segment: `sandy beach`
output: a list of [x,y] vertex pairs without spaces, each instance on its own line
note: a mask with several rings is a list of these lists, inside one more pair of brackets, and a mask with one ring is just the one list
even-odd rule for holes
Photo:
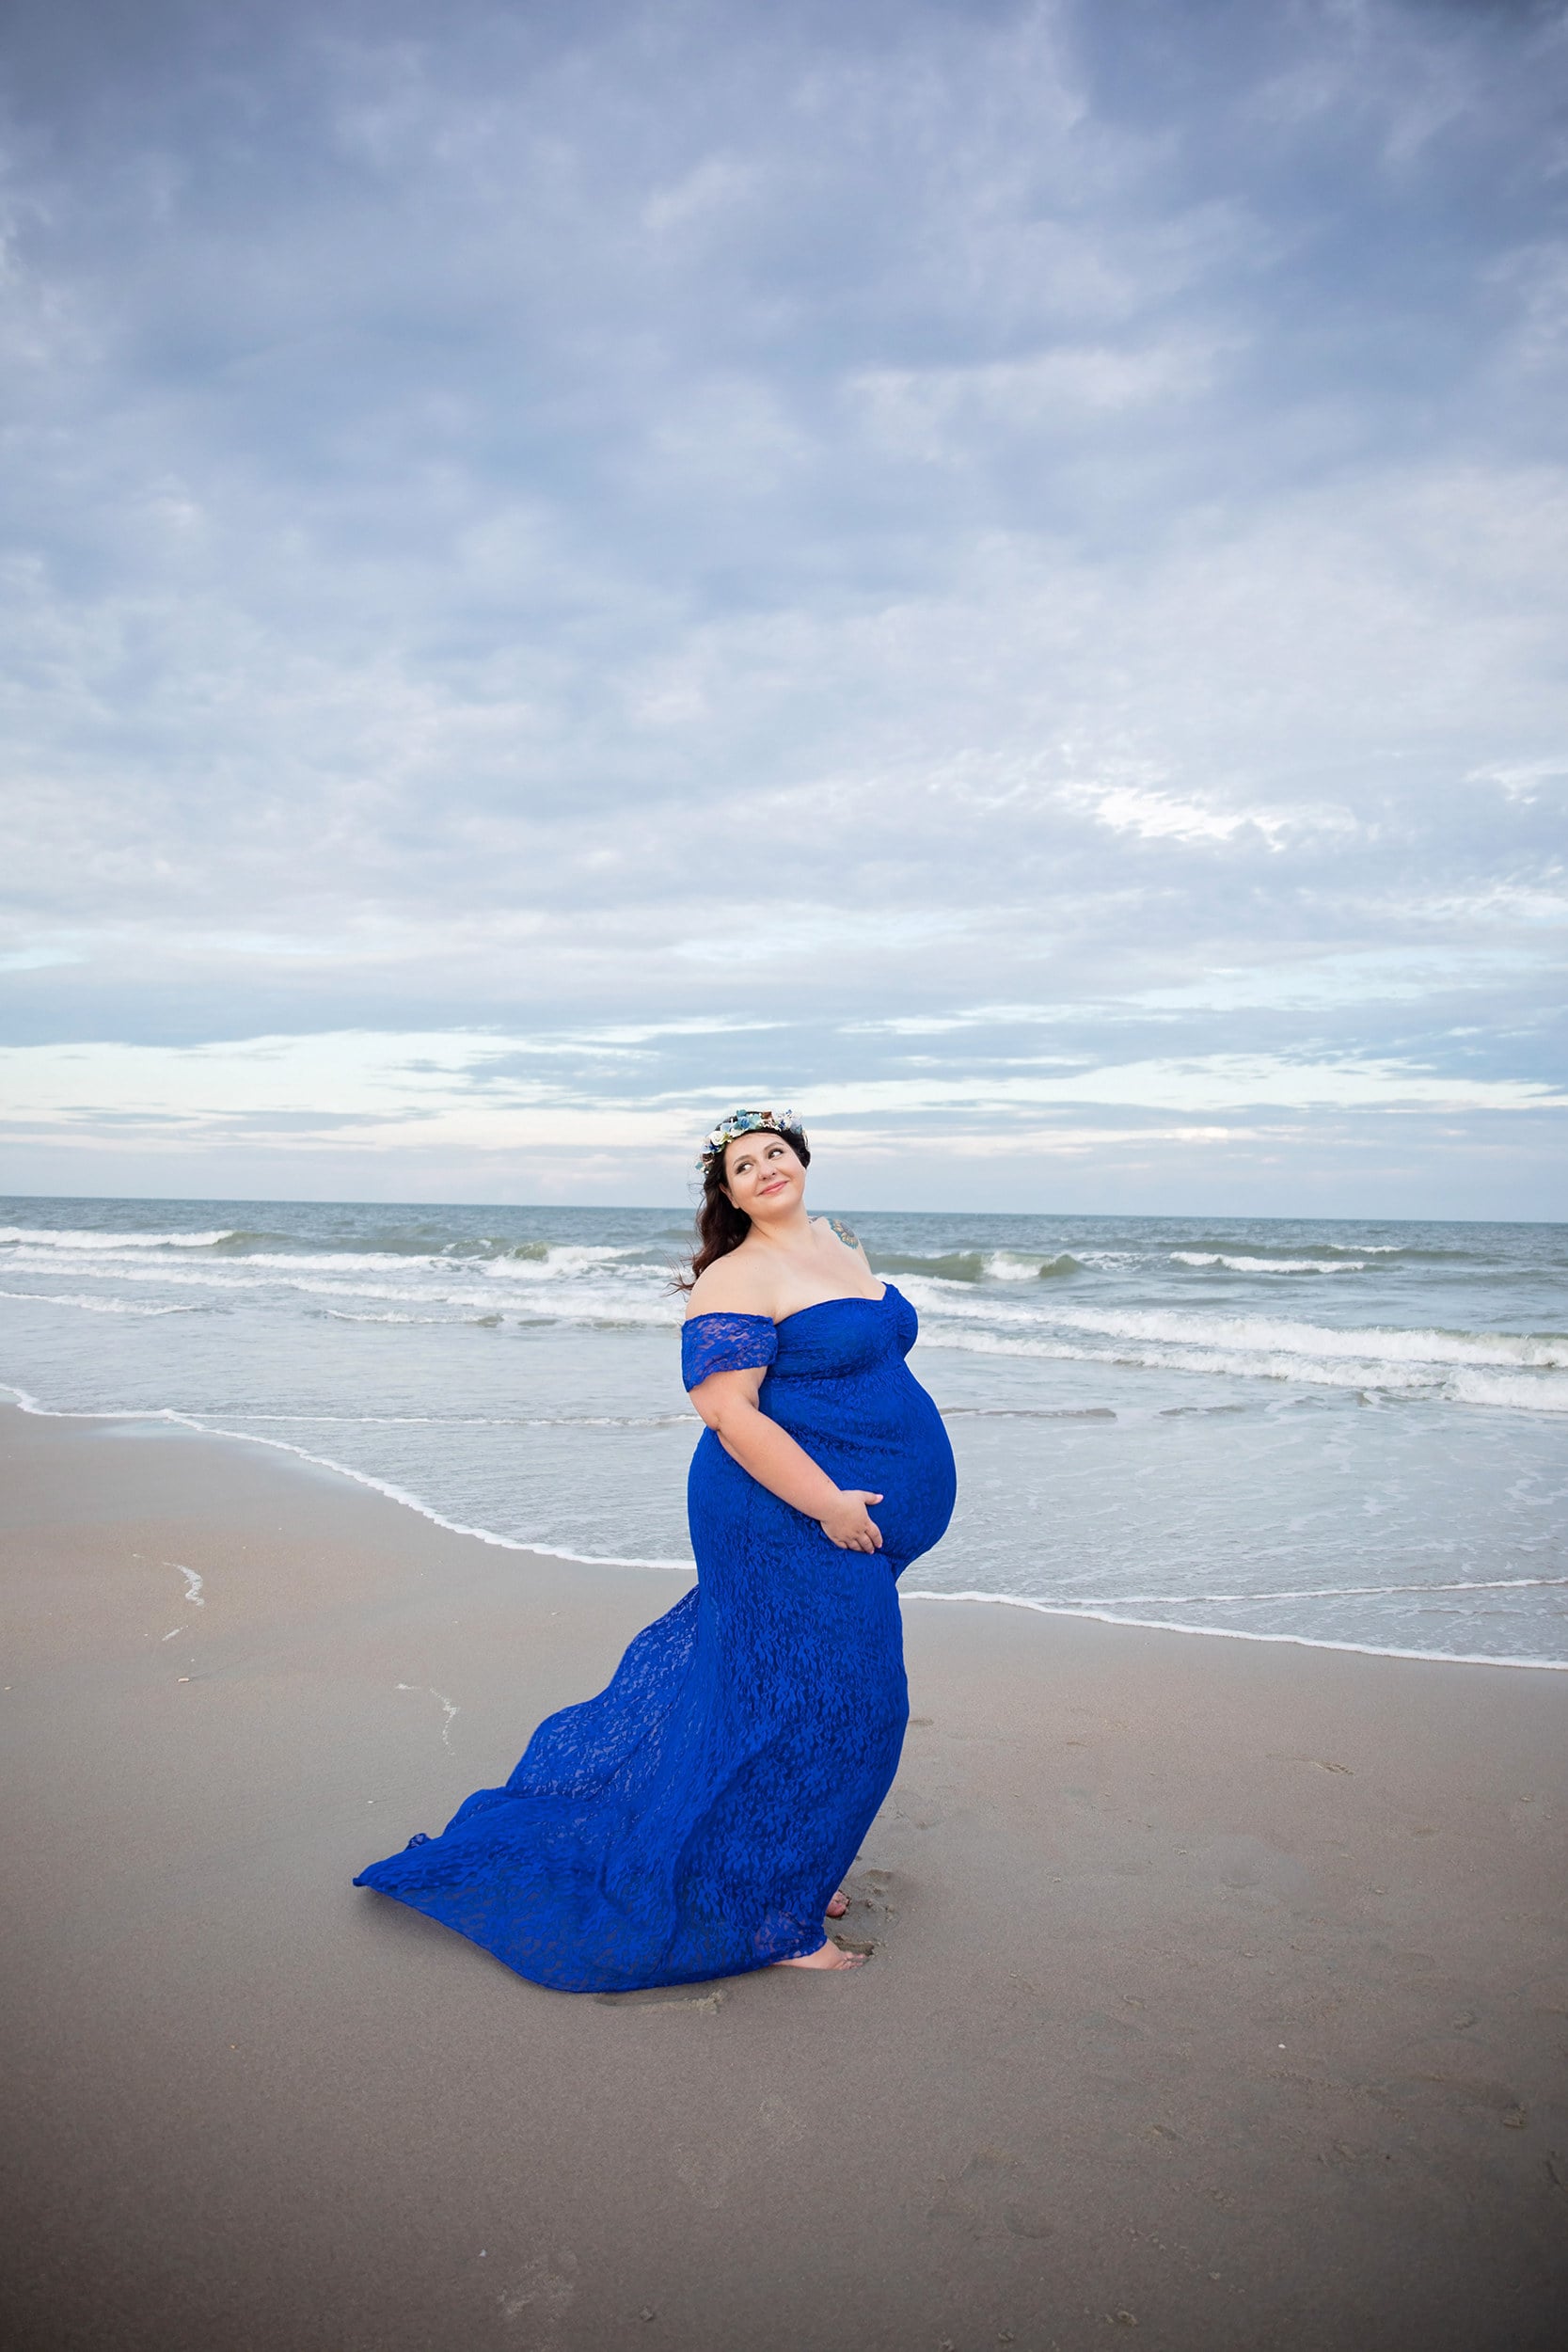
[[852,1977],[778,1972],[671,1993],[574,1998],[534,1989],[443,1930],[349,1884],[356,1870],[508,1772],[540,1715],[602,1686],[626,1639],[681,1591],[676,1575],[588,1567],[485,1545],[289,1456],[151,1423],[51,1420],[0,1410],[5,1642],[6,2096],[0,2333],[19,2352],[71,2347],[639,2352],[973,2352],[1136,2343],[1185,2352],[1364,2346],[1460,2352],[1555,2345],[1568,2318],[1568,1955],[1564,1929],[1568,1674],[1386,1660],[914,1600],[905,1609],[914,1716],[899,1777],[853,1875],[846,1938],[875,1952]]

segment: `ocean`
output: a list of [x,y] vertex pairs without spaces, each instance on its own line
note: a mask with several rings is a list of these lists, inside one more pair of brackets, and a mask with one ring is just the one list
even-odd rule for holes
[[[1568,1226],[854,1213],[874,1267],[915,1303],[923,1327],[912,1366],[944,1412],[958,1463],[959,1504],[948,1537],[904,1579],[907,1595],[970,1597],[1205,1633],[1463,1660],[1568,1666]],[[578,1560],[686,1566],[685,1471],[698,1430],[678,1381],[679,1299],[670,1283],[690,1224],[679,1210],[0,1199],[0,1386],[32,1410],[150,1417],[261,1442],[344,1470],[448,1525]]]

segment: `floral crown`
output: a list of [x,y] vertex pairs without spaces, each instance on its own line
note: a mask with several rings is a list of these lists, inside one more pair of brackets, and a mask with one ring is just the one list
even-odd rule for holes
[[719,1124],[707,1137],[696,1166],[705,1173],[715,1160],[721,1158],[728,1142],[740,1136],[763,1129],[787,1135],[803,1135],[794,1112],[738,1108]]

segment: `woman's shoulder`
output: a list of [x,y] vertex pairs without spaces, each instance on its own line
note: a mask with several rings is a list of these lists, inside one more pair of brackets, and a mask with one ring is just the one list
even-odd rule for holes
[[840,1244],[865,1262],[865,1252],[856,1233],[842,1220],[831,1215],[812,1219],[813,1226],[819,1233],[825,1231],[832,1234]]
[[715,1262],[700,1275],[688,1295],[686,1315],[688,1321],[700,1314],[752,1314],[772,1320],[772,1302],[765,1293],[760,1269],[747,1263],[738,1249]]

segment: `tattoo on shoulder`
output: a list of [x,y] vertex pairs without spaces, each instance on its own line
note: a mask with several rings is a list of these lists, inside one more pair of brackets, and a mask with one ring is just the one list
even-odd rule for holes
[[831,1230],[842,1243],[851,1249],[857,1249],[860,1246],[857,1235],[842,1221],[835,1217],[830,1216],[826,1220]]

